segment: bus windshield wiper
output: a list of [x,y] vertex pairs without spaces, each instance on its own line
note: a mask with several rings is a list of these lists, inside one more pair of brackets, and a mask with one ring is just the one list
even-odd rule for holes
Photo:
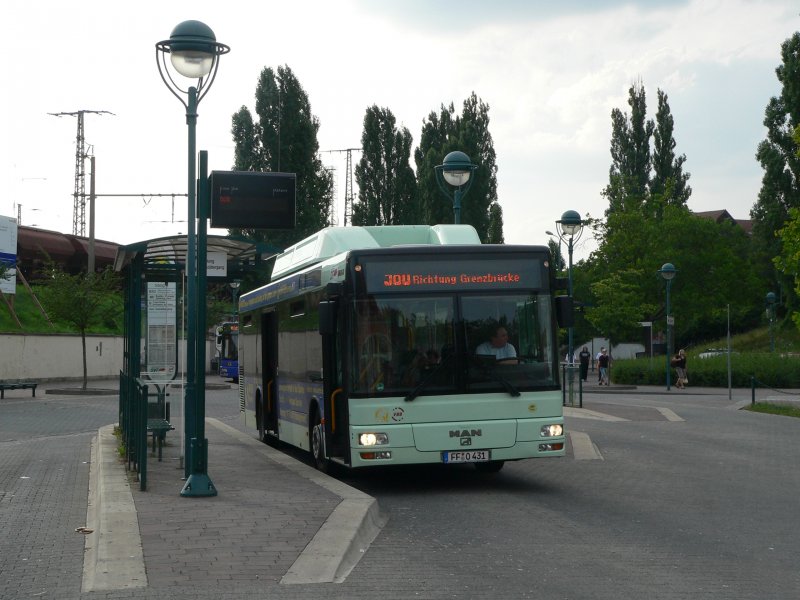
[[483,372],[502,385],[506,392],[513,397],[518,397],[522,394],[511,383],[496,372],[493,366],[489,366],[478,360],[473,361]]
[[407,402],[413,401],[428,384],[433,378],[447,363],[451,361],[455,354],[455,352],[448,355],[428,373],[426,377],[420,381],[420,383],[403,399]]

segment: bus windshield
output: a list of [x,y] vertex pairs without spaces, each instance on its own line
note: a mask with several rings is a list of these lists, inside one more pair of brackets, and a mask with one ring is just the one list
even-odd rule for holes
[[355,342],[352,347],[351,391],[356,394],[383,395],[417,395],[541,389],[556,387],[556,357],[551,336],[552,308],[548,293],[517,292],[508,294],[418,295],[388,296],[373,295],[355,302]]

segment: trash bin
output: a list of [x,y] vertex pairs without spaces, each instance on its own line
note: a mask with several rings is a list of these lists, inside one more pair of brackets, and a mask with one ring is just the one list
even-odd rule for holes
[[576,406],[582,407],[582,381],[580,377],[580,368],[579,364],[562,363],[562,401],[563,405]]

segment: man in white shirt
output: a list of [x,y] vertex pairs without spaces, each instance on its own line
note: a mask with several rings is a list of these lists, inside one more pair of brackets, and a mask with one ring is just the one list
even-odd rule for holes
[[489,341],[482,343],[476,350],[476,355],[491,355],[495,356],[496,360],[511,363],[517,363],[517,355],[514,346],[508,342],[508,333],[505,327],[498,326]]

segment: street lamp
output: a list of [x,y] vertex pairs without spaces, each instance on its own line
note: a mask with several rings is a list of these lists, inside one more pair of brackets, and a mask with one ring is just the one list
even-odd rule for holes
[[766,294],[767,314],[769,321],[770,343],[770,353],[775,351],[774,327],[776,304],[777,298],[775,292],[769,292]]
[[[556,221],[559,238],[567,243],[568,251],[568,293],[571,298],[573,294],[572,268],[574,243],[581,237],[583,230],[583,222],[578,212],[573,210],[568,210],[562,214],[561,219]],[[568,327],[568,349],[567,358],[569,363],[573,363],[573,326]]]
[[672,263],[665,263],[658,272],[666,282],[666,372],[666,388],[669,392],[671,383],[670,370],[670,363],[672,354],[671,347],[671,328],[673,324],[673,319],[670,314],[670,293],[671,283],[677,272],[676,269]]
[[461,202],[474,181],[472,175],[477,168],[466,154],[460,151],[453,151],[446,155],[442,164],[434,167],[437,183],[445,196],[450,199],[450,190],[446,187],[445,182],[454,188],[453,199],[454,223],[459,225],[461,221]]
[[[213,84],[219,64],[219,57],[231,50],[228,46],[217,42],[213,31],[203,23],[193,19],[178,24],[172,31],[170,39],[156,43],[156,58],[160,76],[170,91],[185,106],[188,129],[188,217],[186,265],[187,289],[187,381],[185,389],[185,473],[186,481],[180,496],[215,496],[217,492],[207,474],[208,443],[205,437],[205,384],[197,385],[198,373],[204,375],[205,328],[198,318],[200,292],[198,282],[198,241],[195,234],[196,208],[196,134],[197,106]],[[166,60],[167,54],[175,72],[184,78],[197,81],[186,89],[175,80]],[[199,245],[205,250],[205,239],[201,239]],[[205,226],[200,229],[205,234]]]

